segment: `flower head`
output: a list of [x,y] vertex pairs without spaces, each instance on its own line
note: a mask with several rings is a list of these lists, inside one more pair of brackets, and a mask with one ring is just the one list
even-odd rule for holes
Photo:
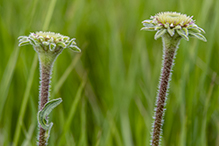
[[197,26],[192,18],[192,15],[191,17],[184,14],[179,13],[175,12],[162,12],[157,14],[154,16],[150,16],[152,17],[148,20],[145,20],[142,22],[144,26],[142,29],[143,30],[153,31],[157,31],[155,35],[155,39],[156,39],[163,36],[163,35],[167,33],[168,34],[172,37],[175,35],[178,35],[188,41],[190,36],[193,37],[195,37],[201,40],[206,42],[207,41],[205,37],[201,34],[201,32],[205,33],[205,31],[201,28]]
[[50,32],[45,32],[39,31],[41,32],[32,33],[31,32],[29,36],[22,36],[18,37],[19,41],[19,46],[28,45],[33,45],[34,49],[39,53],[43,52],[52,53],[60,53],[63,49],[68,48],[69,48],[76,52],[81,52],[81,51],[76,45],[75,38],[71,39],[67,36],[64,36],[58,33]]

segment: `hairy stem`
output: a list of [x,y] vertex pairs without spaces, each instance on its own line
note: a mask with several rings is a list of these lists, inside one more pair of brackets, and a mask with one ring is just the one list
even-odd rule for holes
[[164,109],[166,97],[166,94],[168,89],[169,83],[171,76],[171,70],[173,65],[175,53],[176,53],[177,47],[179,43],[180,39],[179,37],[171,38],[169,35],[165,35],[163,38],[163,45],[164,49],[163,64],[161,76],[160,81],[159,91],[158,94],[156,106],[155,119],[153,126],[152,145],[153,146],[159,146],[161,130],[162,126],[162,121],[164,113]]
[[[40,86],[40,97],[39,106],[39,110],[42,110],[47,102],[48,102],[49,98],[50,81],[52,68],[53,63],[55,59],[55,57],[53,56],[48,56],[39,54],[40,64],[40,81],[41,79]],[[46,130],[42,128],[40,124],[39,125],[39,141],[38,145],[41,146],[46,146],[47,144]]]

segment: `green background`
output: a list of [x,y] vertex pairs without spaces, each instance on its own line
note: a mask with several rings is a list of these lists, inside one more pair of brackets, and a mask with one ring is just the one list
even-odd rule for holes
[[50,99],[62,97],[63,101],[59,106],[54,109],[48,119],[54,123],[49,141],[49,146],[149,146],[153,114],[160,74],[162,58],[162,39],[154,40],[154,32],[139,31],[142,27],[142,21],[159,12],[166,11],[177,11],[194,17],[196,24],[205,30],[206,43],[190,37],[190,41],[181,40],[173,69],[169,92],[164,119],[162,143],[163,146],[219,146],[219,78],[218,74],[219,50],[219,0],[167,0],[163,1],[159,0],[149,1],[145,0],[38,0],[0,0],[0,146],[20,145],[25,146],[36,145],[38,124],[36,117],[38,108],[39,78],[39,66],[36,53],[31,46],[18,47],[18,36],[23,35],[29,36],[30,32],[41,31],[52,31],[76,38],[77,45],[81,48],[82,53],[75,53],[66,48],[55,62],[52,77]]

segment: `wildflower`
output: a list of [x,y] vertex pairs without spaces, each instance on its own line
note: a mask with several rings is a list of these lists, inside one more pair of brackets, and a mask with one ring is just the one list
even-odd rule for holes
[[205,31],[201,28],[197,26],[192,18],[193,17],[187,16],[187,15],[174,12],[162,12],[155,15],[156,16],[151,16],[151,19],[147,20],[145,20],[142,22],[144,26],[142,29],[143,30],[153,31],[157,31],[154,37],[156,39],[155,40],[161,37],[162,37],[163,45],[163,53],[164,51],[163,60],[163,66],[161,71],[159,89],[157,97],[157,100],[154,120],[153,127],[153,131],[151,143],[152,146],[158,146],[160,141],[163,120],[162,119],[164,114],[164,110],[167,93],[169,85],[169,82],[171,78],[171,72],[173,65],[174,60],[179,43],[182,38],[188,41],[190,37],[194,37],[206,42],[207,41],[205,37],[201,34],[201,32],[205,33]]
[[68,48],[69,48],[76,52],[81,52],[81,51],[76,45],[75,38],[71,39],[67,36],[64,36],[58,33],[50,32],[45,32],[39,31],[41,32],[32,33],[28,36],[21,36],[17,39],[19,39],[19,46],[29,45],[29,44],[33,46],[36,52],[41,53],[46,52],[51,54],[52,53],[60,53],[63,49]]
[[37,117],[39,126],[38,145],[41,146],[46,146],[49,138],[51,128],[53,124],[48,122],[47,118],[48,114],[52,111],[52,109],[62,102],[62,98],[50,100],[49,99],[50,84],[52,68],[54,62],[57,57],[65,48],[69,48],[74,51],[77,52],[81,52],[81,51],[76,45],[75,38],[71,39],[67,36],[64,36],[58,33],[50,32],[45,32],[39,31],[41,32],[32,33],[31,32],[29,36],[21,36],[17,39],[19,39],[19,46],[28,45],[32,45],[34,49],[38,54],[39,59],[40,63],[40,82],[39,109]]
[[192,18],[194,17],[192,16],[187,16],[187,15],[175,12],[162,12],[157,14],[154,16],[150,16],[152,17],[148,20],[145,20],[142,22],[144,26],[142,29],[142,30],[153,31],[157,31],[154,38],[155,38],[155,40],[167,33],[168,34],[172,37],[175,35],[181,36],[184,39],[188,41],[189,41],[189,37],[194,37],[206,42],[207,41],[205,37],[201,34],[201,32],[205,33],[205,31],[201,28],[197,26]]

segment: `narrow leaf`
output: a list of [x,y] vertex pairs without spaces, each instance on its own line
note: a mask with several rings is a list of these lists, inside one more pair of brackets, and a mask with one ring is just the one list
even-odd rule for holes
[[28,38],[25,36],[19,36],[18,38],[19,40],[24,38]]
[[27,41],[28,40],[29,42],[28,37],[24,36],[21,37],[19,37],[19,42]]
[[61,41],[55,44],[57,44],[57,45],[62,47],[63,48],[67,47],[65,46],[67,45],[63,42]]
[[189,41],[189,38],[188,37],[183,30],[176,30],[178,34],[186,40]]
[[77,52],[81,52],[80,48],[75,45],[70,45],[69,47],[72,51]]
[[145,27],[141,28],[141,30],[151,31],[155,31],[155,27]]
[[199,27],[197,27],[198,29],[204,33],[205,33],[204,29],[203,29]]
[[48,124],[46,118],[55,107],[59,105],[62,101],[62,99],[60,98],[56,99],[55,99],[48,101],[50,102],[47,102],[43,109],[40,111],[39,111],[37,116],[38,122],[42,127],[42,128],[46,130],[50,130],[51,126],[52,128],[52,123]]
[[36,40],[32,39],[34,38],[29,37],[30,44],[34,46],[39,46],[39,45]]
[[143,26],[145,23],[150,24],[154,21],[152,20],[145,20],[141,22],[144,23]]
[[162,30],[157,31],[154,38],[156,40],[160,37],[166,33],[166,29],[162,29]]
[[186,36],[188,36],[188,29],[184,27],[184,28],[181,29],[185,32]]
[[189,28],[188,30],[189,34],[190,32],[193,33],[200,33],[201,31],[197,28]]
[[181,29],[181,27],[182,26],[178,25],[177,26],[172,29]]
[[77,39],[74,38],[70,40],[67,45],[69,46]]
[[63,39],[64,41],[68,41],[70,38],[68,36],[64,36]]
[[170,28],[169,26],[167,30],[168,32],[172,37],[175,33],[175,30]]
[[154,25],[150,23],[144,23],[142,24],[146,27],[154,27]]
[[157,26],[155,26],[155,30],[158,30],[164,27],[159,25]]
[[191,33],[189,34],[205,42],[207,42],[207,40],[202,34],[198,33]]
[[42,44],[46,46],[50,45],[49,44],[49,42],[45,41],[43,41]]
[[54,43],[50,43],[49,47],[50,51],[52,51],[56,48],[56,44]]
[[20,43],[19,43],[18,47],[19,46],[29,45],[30,44],[29,39],[28,41],[24,41]]

